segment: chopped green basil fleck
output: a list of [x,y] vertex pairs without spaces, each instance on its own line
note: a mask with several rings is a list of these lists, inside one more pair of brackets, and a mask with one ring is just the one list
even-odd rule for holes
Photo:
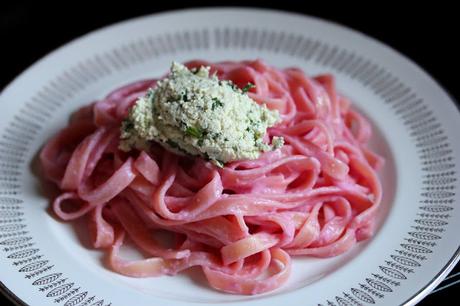
[[223,162],[219,160],[211,160],[211,162],[215,165],[220,168],[223,168],[224,166],[224,162]]
[[242,88],[242,91],[243,93],[247,93],[251,88],[253,88],[257,87],[253,84],[249,82],[246,86]]
[[185,131],[187,135],[197,138],[202,138],[203,136],[203,131],[201,129],[194,127],[187,127],[186,131]]
[[212,106],[212,110],[214,110],[218,107],[222,107],[223,105],[223,103],[218,98],[214,98],[212,99],[213,103]]

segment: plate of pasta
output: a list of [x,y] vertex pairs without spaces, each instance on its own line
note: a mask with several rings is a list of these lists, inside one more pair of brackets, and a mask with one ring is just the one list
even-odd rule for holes
[[347,28],[311,17],[260,9],[219,8],[176,11],[137,18],[94,31],[63,46],[37,62],[7,86],[1,94],[0,135],[0,289],[18,305],[185,305],[195,304],[268,305],[302,301],[307,305],[414,305],[439,283],[459,259],[459,245],[455,230],[460,226],[460,214],[456,206],[458,195],[459,113],[451,97],[428,75],[407,58],[379,42]]

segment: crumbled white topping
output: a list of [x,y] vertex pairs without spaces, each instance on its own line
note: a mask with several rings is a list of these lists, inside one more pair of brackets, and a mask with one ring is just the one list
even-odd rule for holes
[[215,75],[209,76],[209,67],[204,67],[191,71],[181,64],[173,62],[170,75],[157,83],[157,87],[151,90],[143,97],[139,98],[122,125],[120,149],[127,151],[134,147],[141,149],[146,149],[151,141],[156,141],[177,153],[197,155],[207,158],[219,165],[231,161],[258,158],[261,152],[279,148],[283,145],[284,141],[281,137],[274,137],[271,146],[263,141],[267,128],[276,124],[280,119],[278,112],[267,109],[266,105],[260,106],[243,91],[229,81],[220,81]]

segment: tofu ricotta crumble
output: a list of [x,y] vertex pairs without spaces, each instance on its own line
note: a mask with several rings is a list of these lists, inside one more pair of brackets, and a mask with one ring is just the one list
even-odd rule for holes
[[264,142],[264,138],[268,128],[281,121],[278,111],[269,109],[264,105],[259,105],[247,95],[248,90],[255,85],[249,84],[241,89],[230,81],[218,79],[216,75],[210,75],[210,67],[204,67],[190,70],[180,63],[172,62],[169,76],[158,82],[156,87],[149,89],[145,96],[139,98],[130,110],[128,117],[122,122],[120,149],[127,152],[133,148],[142,149],[148,149],[152,141],[158,142],[167,149],[181,155],[187,155],[200,156],[211,161],[218,166],[222,166],[228,162],[247,159],[257,159],[261,153],[281,147],[285,143],[282,137],[273,137],[271,143]]

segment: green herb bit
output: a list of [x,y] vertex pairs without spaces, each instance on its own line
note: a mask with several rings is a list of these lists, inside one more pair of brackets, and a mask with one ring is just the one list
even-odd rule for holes
[[229,86],[236,92],[240,91],[239,90],[238,86],[236,86],[233,82],[229,80],[230,81],[227,81],[228,86]]
[[197,138],[202,138],[203,136],[203,131],[201,129],[194,127],[187,127],[186,131],[185,131],[187,135]]
[[224,162],[223,162],[219,160],[211,160],[211,162],[215,165],[220,168],[223,168],[224,166]]
[[243,89],[242,87],[242,91],[243,93],[247,93],[251,88],[255,88],[256,86],[253,84],[249,82]]
[[154,90],[150,88],[149,88],[146,94],[146,98],[149,99],[153,98],[154,94]]
[[188,92],[186,89],[183,95],[182,94],[182,99],[184,102],[188,102],[189,101],[188,98]]
[[212,110],[214,110],[218,107],[222,107],[223,105],[223,103],[217,98],[212,98],[213,103],[212,106]]
[[126,131],[134,129],[134,127],[135,127],[133,122],[126,119],[122,122],[122,129]]

